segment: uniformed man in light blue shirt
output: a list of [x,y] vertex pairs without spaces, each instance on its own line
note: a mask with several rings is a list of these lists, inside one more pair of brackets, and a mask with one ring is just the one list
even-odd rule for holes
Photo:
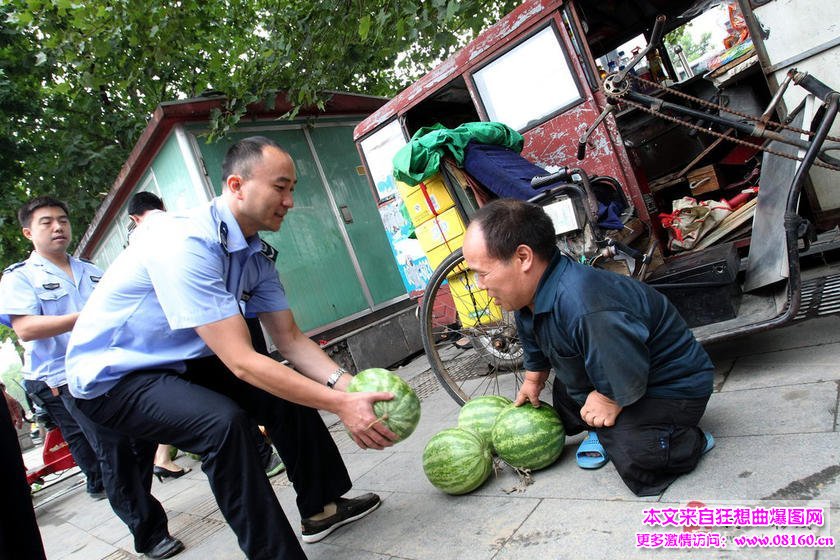
[[[290,155],[267,137],[250,137],[235,143],[228,151],[222,169],[224,188],[222,196],[186,214],[158,214],[138,227],[129,246],[111,266],[78,321],[70,342],[67,361],[70,389],[84,415],[122,434],[155,441],[166,441],[199,455],[221,510],[249,558],[306,558],[264,472],[250,433],[249,415],[269,430],[296,490],[304,543],[319,541],[338,527],[367,515],[381,503],[374,493],[351,499],[342,497],[352,486],[342,458],[316,409],[337,413],[360,448],[383,449],[397,439],[375,416],[372,403],[393,398],[390,393],[345,393],[350,377],[297,327],[273,263],[276,252],[259,239],[258,231],[277,231],[293,204],[296,171]],[[295,369],[254,351],[239,301],[246,301],[245,315],[256,314],[283,356]],[[119,473],[131,474],[129,459],[117,444],[109,461]],[[137,480],[131,492],[153,502],[146,480]]]
[[17,212],[23,235],[32,242],[34,249],[27,260],[6,267],[0,282],[0,321],[14,329],[24,349],[24,364],[22,370],[25,389],[39,405],[47,411],[60,429],[74,459],[87,478],[87,492],[97,500],[105,497],[102,478],[96,454],[77,423],[68,411],[65,402],[71,398],[66,387],[65,354],[70,332],[84,304],[90,296],[102,275],[102,271],[94,265],[71,256],[66,253],[72,233],[66,205],[53,197],[42,196],[30,200]]

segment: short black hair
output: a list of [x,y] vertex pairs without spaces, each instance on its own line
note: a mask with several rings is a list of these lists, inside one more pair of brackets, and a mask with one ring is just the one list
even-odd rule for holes
[[134,194],[131,198],[128,205],[127,212],[130,215],[140,216],[151,210],[164,210],[164,203],[158,196],[151,192],[145,191],[141,191]]
[[496,260],[507,260],[514,256],[517,246],[524,245],[529,247],[543,260],[547,262],[551,260],[556,249],[555,230],[552,220],[541,207],[535,204],[513,199],[497,199],[484,206],[473,214],[470,222],[481,228],[488,255]]
[[261,160],[264,147],[271,147],[275,148],[281,152],[288,155],[287,151],[281,147],[273,140],[264,136],[253,136],[242,139],[229,147],[222,164],[222,179],[223,187],[231,175],[241,175],[244,179],[250,176],[252,165]]
[[22,227],[27,228],[31,226],[31,222],[32,216],[36,210],[45,207],[54,207],[61,208],[69,217],[69,211],[67,205],[62,201],[50,196],[39,196],[28,201],[18,210],[18,219]]

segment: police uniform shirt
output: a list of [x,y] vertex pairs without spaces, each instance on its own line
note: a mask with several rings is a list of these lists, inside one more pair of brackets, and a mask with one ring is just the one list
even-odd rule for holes
[[545,371],[553,367],[557,378],[565,385],[570,396],[582,404],[593,389],[625,407],[643,397],[688,399],[705,397],[711,394],[713,382],[713,364],[676,310],[666,297],[647,285],[628,277],[576,263],[557,251],[538,286],[533,311],[525,307],[516,313],[517,328],[525,353],[525,369],[532,371]]
[[128,373],[142,369],[168,369],[182,372],[185,360],[211,355],[210,351],[195,331],[196,327],[212,323],[241,313],[240,301],[247,299],[244,311],[254,314],[288,309],[288,304],[274,265],[275,251],[256,235],[246,239],[231,212],[220,197],[207,204],[181,215],[166,213],[155,217],[154,227],[145,227],[145,222],[133,233],[131,243],[114,261],[76,323],[67,352],[68,387],[74,396],[89,399],[103,394]]
[[[0,321],[10,327],[12,315],[35,315],[56,316],[79,312],[93,292],[102,275],[102,271],[92,264],[68,255],[73,275],[72,279],[57,266],[34,251],[27,260],[8,267],[0,280]],[[52,337],[22,342],[24,350],[24,365],[21,373],[25,379],[42,381],[55,388],[65,384],[65,355],[70,335],[70,331]]]

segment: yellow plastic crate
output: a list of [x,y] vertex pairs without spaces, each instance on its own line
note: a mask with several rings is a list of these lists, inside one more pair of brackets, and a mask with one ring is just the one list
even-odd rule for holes
[[459,319],[463,327],[474,327],[480,324],[486,325],[502,321],[502,309],[492,301],[486,290],[479,289],[475,280],[475,273],[469,271],[448,277],[448,281]]

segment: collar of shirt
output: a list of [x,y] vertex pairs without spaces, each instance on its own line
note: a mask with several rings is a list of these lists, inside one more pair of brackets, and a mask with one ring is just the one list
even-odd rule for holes
[[259,235],[254,235],[248,238],[244,236],[238,223],[230,209],[222,197],[216,197],[212,203],[220,243],[227,253],[234,253],[248,248],[248,256],[261,251],[262,244]]
[[80,261],[73,258],[69,255],[66,255],[70,264],[74,278],[69,278],[65,272],[52,262],[33,250],[27,260],[32,265],[43,269],[50,274],[61,277],[77,286],[80,279],[84,272]]
[[534,301],[534,315],[542,313],[547,313],[552,311],[561,285],[560,278],[569,265],[568,260],[561,254],[559,250],[556,250],[538,285]]

